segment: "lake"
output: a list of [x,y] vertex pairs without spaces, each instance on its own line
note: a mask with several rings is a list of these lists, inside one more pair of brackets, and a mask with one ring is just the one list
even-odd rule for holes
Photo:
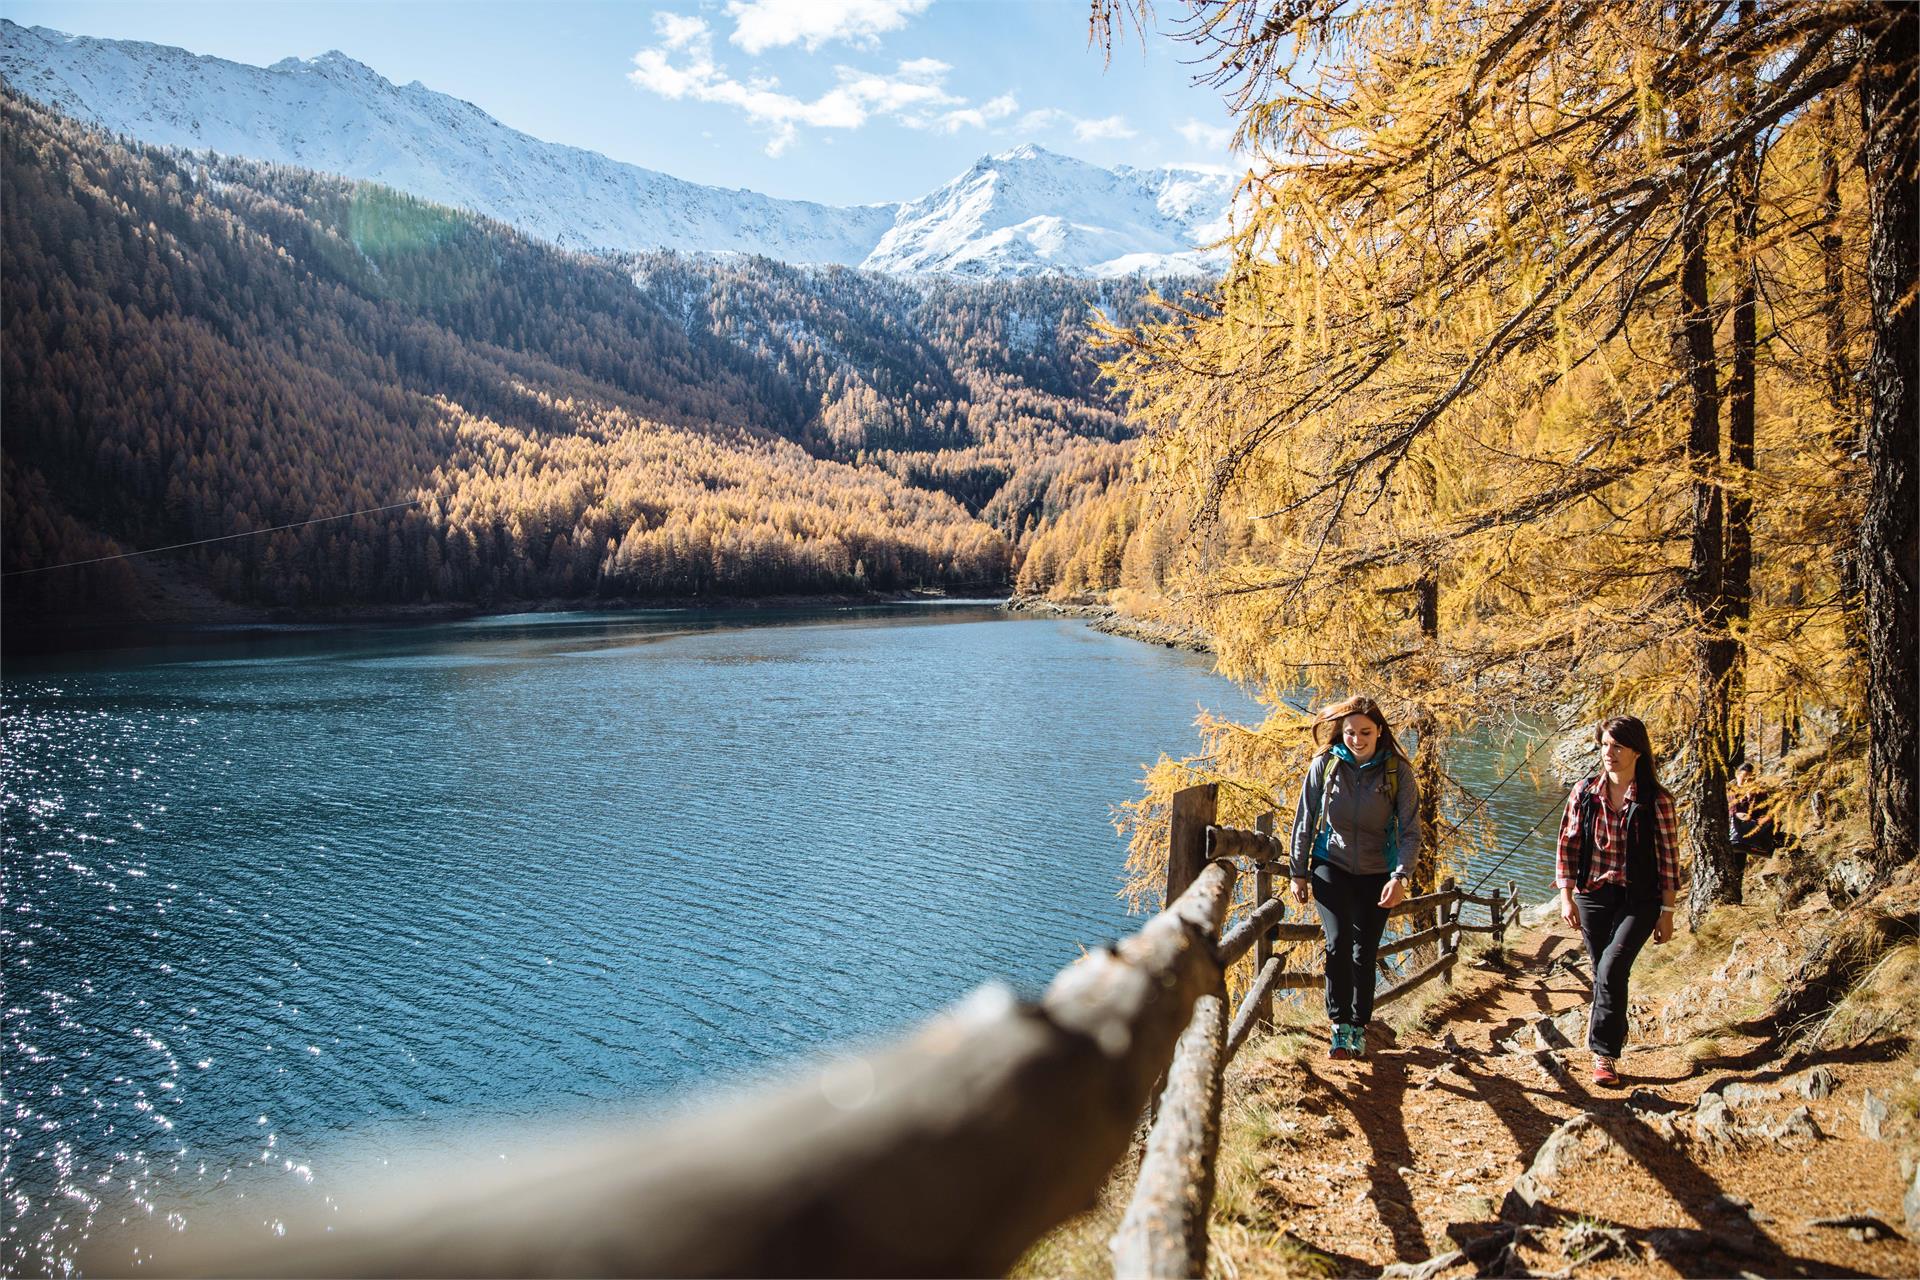
[[[988,980],[1032,994],[1078,953],[1136,929],[1117,898],[1124,852],[1111,807],[1136,795],[1143,764],[1196,749],[1199,708],[1248,720],[1259,708],[1198,656],[1101,634],[1079,621],[1010,616],[989,605],[944,604],[780,612],[535,614],[442,625],[319,631],[8,665],[4,681],[4,908],[7,1270],[57,1270],[99,1215],[184,1213],[226,1184],[272,1174],[311,1188],[469,1123],[632,1115],[704,1085],[903,1028]],[[1554,799],[1523,778],[1494,799],[1495,821],[1516,835]],[[1508,867],[1540,895],[1551,821]],[[1489,751],[1464,769],[1484,786],[1506,771]]]

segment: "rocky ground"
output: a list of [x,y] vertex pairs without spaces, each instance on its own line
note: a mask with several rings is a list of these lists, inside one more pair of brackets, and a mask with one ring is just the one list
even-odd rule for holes
[[1744,932],[1717,968],[1637,1007],[1622,1089],[1592,1087],[1583,1031],[1590,976],[1576,935],[1556,923],[1527,933],[1500,958],[1465,967],[1454,990],[1420,1020],[1434,1030],[1375,1047],[1363,1063],[1330,1062],[1317,1039],[1277,1037],[1230,1068],[1224,1121],[1230,1137],[1216,1205],[1212,1271],[1218,1275],[1378,1275],[1426,1280],[1470,1275],[1909,1276],[1920,1274],[1920,1185],[1899,1150],[1920,1073],[1906,1037],[1883,1026],[1838,1047],[1791,1050],[1781,1037],[1742,1036],[1728,1029],[1729,1014],[1779,990],[1797,959],[1793,928]]

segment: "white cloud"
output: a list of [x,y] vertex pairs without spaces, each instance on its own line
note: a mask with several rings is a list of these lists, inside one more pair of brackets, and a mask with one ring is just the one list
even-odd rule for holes
[[1122,116],[1114,115],[1098,119],[1078,119],[1073,126],[1074,135],[1079,141],[1122,140],[1137,136],[1137,131],[1131,128]]
[[1037,133],[1047,131],[1057,123],[1071,119],[1068,113],[1054,108],[1041,108],[1027,112],[1019,121],[1015,127],[1018,133]]
[[[664,13],[654,19],[662,44],[636,53],[629,79],[638,86],[672,100],[687,99],[734,107],[768,132],[767,154],[778,156],[796,140],[799,128],[858,129],[878,115],[918,128],[941,127],[945,117],[967,112],[965,100],[945,92],[944,80],[951,67],[937,59],[923,58],[899,63],[890,75],[841,66],[835,69],[838,84],[810,101],[781,91],[778,80],[770,76],[739,80],[715,62],[711,30],[699,19]],[[978,109],[984,115],[995,103]]]
[[877,35],[905,27],[908,18],[925,11],[933,0],[729,0],[726,11],[737,23],[730,41],[750,54],[798,43],[811,53],[827,42],[838,40],[864,47],[874,47]]
[[1010,92],[998,96],[979,106],[956,109],[947,112],[931,122],[932,127],[946,133],[957,133],[960,129],[968,127],[986,129],[990,122],[1006,118],[1019,110],[1016,96]]
[[1230,143],[1233,131],[1231,126],[1221,125],[1210,125],[1196,118],[1189,118],[1186,122],[1176,127],[1176,131],[1192,147],[1216,151],[1225,151]]
[[1129,125],[1123,116],[1115,115],[1097,119],[1085,118],[1058,108],[1038,108],[1025,113],[1014,127],[1014,133],[1030,135],[1042,134],[1061,128],[1070,129],[1074,137],[1081,142],[1130,139],[1137,136],[1137,131]]
[[709,29],[705,21],[697,17],[665,13],[655,14],[654,24],[667,48],[680,48],[708,35]]

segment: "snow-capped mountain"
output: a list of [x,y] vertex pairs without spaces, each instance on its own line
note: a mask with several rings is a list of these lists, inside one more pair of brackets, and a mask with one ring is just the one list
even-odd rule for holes
[[1212,263],[1196,248],[1224,236],[1232,181],[1227,176],[1190,170],[1120,168],[1108,170],[1028,144],[979,161],[967,172],[921,200],[905,205],[864,265],[879,271],[1004,276],[1054,270],[1099,277],[1127,274],[1139,270],[1204,270]]
[[1104,169],[1027,145],[983,160],[947,186],[911,204],[838,207],[702,185],[511,130],[472,104],[413,83],[399,87],[339,51],[260,68],[151,43],[78,37],[0,19],[0,73],[13,88],[62,112],[152,144],[222,152],[382,183],[428,200],[479,212],[561,246],[577,249],[760,253],[794,263],[835,263],[897,273],[951,273],[996,277],[1052,272],[1096,276],[1205,270],[1216,264],[1195,250],[1221,233],[1233,183],[1224,175],[1180,169]]

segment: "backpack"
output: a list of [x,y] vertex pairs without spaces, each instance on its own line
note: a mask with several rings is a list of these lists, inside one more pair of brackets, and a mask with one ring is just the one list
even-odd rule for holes
[[[1400,758],[1397,752],[1389,750],[1384,765],[1387,797],[1390,815],[1385,837],[1384,849],[1392,851],[1391,856],[1397,867],[1399,826],[1397,799],[1400,780]],[[1320,822],[1321,814],[1317,805],[1313,811],[1317,829],[1313,851],[1324,858],[1328,828]],[[1323,766],[1321,799],[1324,803],[1325,771]],[[1321,753],[1316,759],[1323,759],[1333,754],[1330,750]]]

